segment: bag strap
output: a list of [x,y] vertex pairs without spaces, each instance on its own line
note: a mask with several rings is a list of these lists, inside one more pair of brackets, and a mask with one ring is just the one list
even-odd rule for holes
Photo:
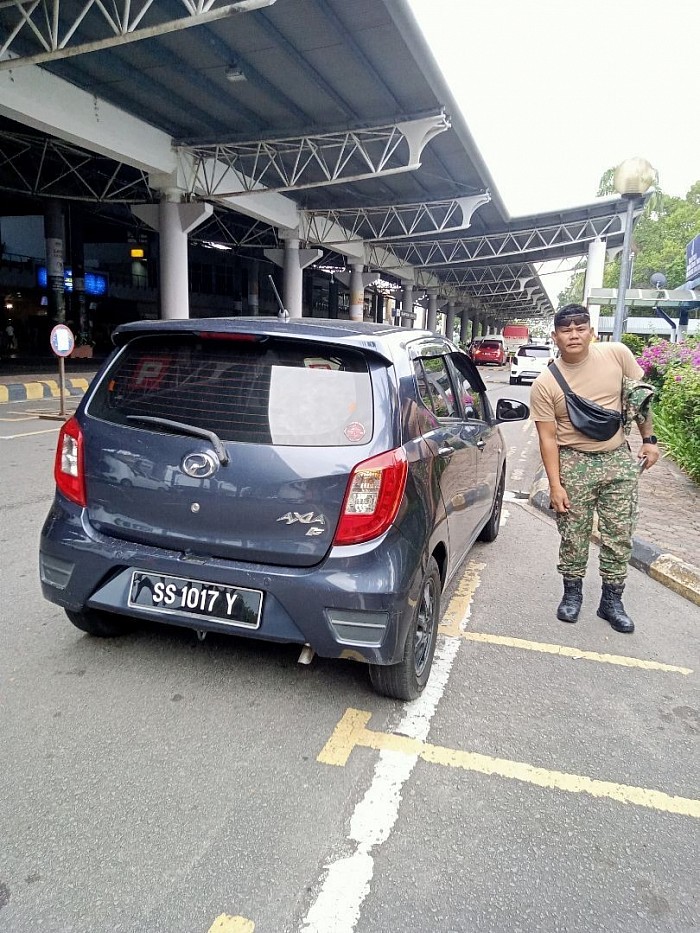
[[555,379],[566,396],[572,394],[572,391],[560,370],[553,360],[549,365],[549,369]]

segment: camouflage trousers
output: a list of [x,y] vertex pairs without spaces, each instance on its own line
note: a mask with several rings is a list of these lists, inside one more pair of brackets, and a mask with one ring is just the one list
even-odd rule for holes
[[586,453],[569,448],[560,448],[560,478],[570,501],[569,512],[555,516],[561,537],[558,570],[564,576],[581,578],[585,576],[595,510],[598,514],[598,529],[600,537],[600,576],[606,581],[621,582],[625,579],[632,548],[632,537],[638,514],[638,473],[637,466],[625,444],[613,451],[598,453]]

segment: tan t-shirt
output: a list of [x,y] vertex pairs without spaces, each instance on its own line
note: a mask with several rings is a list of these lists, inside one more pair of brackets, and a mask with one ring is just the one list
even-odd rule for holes
[[[574,364],[566,363],[560,358],[555,361],[573,392],[606,408],[621,411],[621,395],[623,374],[632,379],[640,379],[644,374],[630,350],[623,343],[597,342],[590,345],[588,355],[582,362]],[[563,392],[552,374],[548,370],[538,376],[532,387],[530,399],[531,418],[535,421],[556,422],[556,439],[560,447],[564,446],[587,452],[599,452],[613,450],[623,444],[624,436],[622,428],[608,441],[597,441],[581,433],[574,428],[568,416]]]

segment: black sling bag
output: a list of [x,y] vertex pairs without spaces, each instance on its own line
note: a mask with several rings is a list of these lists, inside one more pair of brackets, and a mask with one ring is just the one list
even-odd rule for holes
[[622,416],[621,412],[605,408],[572,392],[559,368],[553,362],[549,364],[550,371],[563,391],[568,414],[574,428],[588,437],[600,441],[610,440],[622,426]]

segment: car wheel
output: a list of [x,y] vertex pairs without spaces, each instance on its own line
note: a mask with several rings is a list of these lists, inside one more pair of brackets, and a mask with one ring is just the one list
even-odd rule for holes
[[497,538],[499,531],[502,507],[505,485],[505,468],[501,475],[496,495],[489,520],[482,530],[479,535],[479,540],[486,542],[492,542]]
[[518,381],[516,377],[511,376],[509,380],[510,385],[514,385],[517,384],[517,380]]
[[133,630],[135,623],[129,619],[87,608],[81,611],[65,610],[67,616],[74,626],[86,633],[96,637],[115,637],[126,634]]
[[431,556],[421,584],[420,594],[407,635],[402,660],[395,665],[370,665],[370,679],[375,690],[380,694],[402,700],[413,700],[421,694],[428,680],[434,656],[440,618],[441,580],[439,570],[435,560]]

